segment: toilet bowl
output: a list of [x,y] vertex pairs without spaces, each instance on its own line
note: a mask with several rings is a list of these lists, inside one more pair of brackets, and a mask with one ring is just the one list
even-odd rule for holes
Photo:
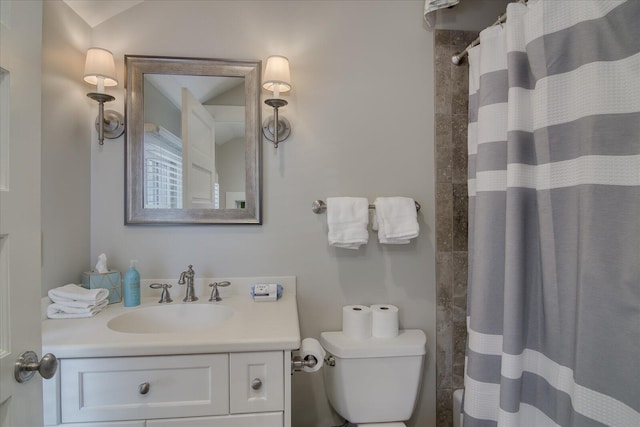
[[410,418],[415,406],[422,379],[422,372],[426,347],[426,336],[422,330],[400,330],[398,336],[391,338],[371,338],[360,340],[351,339],[342,332],[321,332],[320,342],[327,353],[326,362],[323,368],[323,376],[328,400],[336,412],[351,423],[361,427],[403,427],[405,421]]

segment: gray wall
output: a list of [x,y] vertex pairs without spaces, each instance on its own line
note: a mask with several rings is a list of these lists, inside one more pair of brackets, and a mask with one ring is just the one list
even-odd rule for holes
[[245,100],[244,85],[242,84],[236,86],[217,96],[213,99],[203,103],[205,104],[210,105],[224,105],[245,106]]
[[91,28],[67,6],[59,1],[43,1],[42,82],[42,191],[41,195],[42,227],[42,296],[50,289],[69,283],[77,283],[81,272],[91,268],[90,255],[90,205],[91,145],[98,143],[92,132],[92,126],[98,111],[97,104],[86,96],[87,92],[95,91],[95,87],[83,82],[84,63],[86,50],[90,47]]
[[[124,270],[131,258],[139,259],[142,277],[175,277],[189,264],[193,264],[198,276],[296,275],[298,279],[298,303],[302,336],[318,337],[321,332],[341,328],[341,307],[346,304],[387,302],[400,306],[402,327],[423,329],[427,334],[429,348],[421,396],[410,426],[429,426],[435,424],[435,297],[433,33],[425,29],[422,17],[423,1],[348,1],[292,2],[285,1],[145,2],[92,29],[92,44],[112,50],[118,64],[120,81],[124,81],[124,54],[209,57],[265,60],[272,53],[290,57],[293,89],[286,97],[290,104],[281,111],[293,124],[293,135],[276,150],[266,142],[263,148],[263,226],[124,227],[124,139],[108,140],[99,148],[94,135],[76,138],[91,147],[91,222],[90,267],[99,253],[106,252],[113,267]],[[309,208],[313,199],[349,195],[365,196],[373,200],[376,196],[405,195],[422,202],[420,237],[407,246],[381,246],[373,232],[368,245],[356,252],[327,246],[326,215],[314,215]],[[294,426],[326,426],[339,424],[325,397],[321,372],[295,375],[293,379]],[[122,85],[108,91],[118,98],[109,107],[123,112],[124,92]],[[73,203],[88,202],[84,196]],[[49,189],[54,196],[63,190]],[[75,271],[84,269],[67,265]]]
[[181,111],[164,95],[154,86],[145,79],[143,89],[146,101],[148,101],[144,109],[144,119],[145,123],[152,123],[163,127],[175,135],[180,138],[182,130],[182,120]]

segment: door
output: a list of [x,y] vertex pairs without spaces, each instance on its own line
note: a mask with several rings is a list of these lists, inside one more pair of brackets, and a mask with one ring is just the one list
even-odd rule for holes
[[40,376],[36,375],[31,381],[19,384],[14,377],[14,364],[23,351],[34,350],[40,357],[41,347],[40,300],[41,296],[41,239],[40,186],[41,166],[40,162],[41,142],[41,63],[42,1],[1,0],[0,5],[0,110],[0,427],[30,427],[42,425],[42,386]]
[[217,208],[215,187],[216,183],[215,156],[215,124],[212,116],[188,89],[182,87],[182,145],[183,167],[183,208],[199,208],[210,209]]

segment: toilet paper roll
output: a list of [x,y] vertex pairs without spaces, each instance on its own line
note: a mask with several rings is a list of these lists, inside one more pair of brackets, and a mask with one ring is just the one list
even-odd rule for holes
[[372,333],[372,323],[371,310],[369,307],[362,305],[348,305],[343,307],[343,324],[342,330],[346,337],[356,340],[362,340],[370,338]]
[[299,351],[300,355],[303,359],[307,360],[312,357],[316,359],[317,362],[315,366],[311,367],[304,366],[302,370],[306,372],[314,372],[319,370],[322,366],[324,362],[324,358],[326,353],[319,342],[315,339],[311,338],[304,338],[301,343],[301,346]]
[[399,310],[396,306],[388,304],[377,304],[371,306],[372,318],[372,336],[378,338],[392,338],[398,336],[399,325],[398,314]]

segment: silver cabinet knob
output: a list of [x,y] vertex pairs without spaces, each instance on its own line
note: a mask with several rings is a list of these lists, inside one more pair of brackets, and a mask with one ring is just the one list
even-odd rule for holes
[[150,390],[150,384],[151,383],[145,382],[138,386],[138,390],[139,394],[146,395]]
[[36,353],[32,351],[26,351],[20,355],[14,366],[14,375],[17,382],[22,383],[28,381],[34,376],[36,371],[40,373],[43,378],[48,379],[52,378],[56,373],[58,366],[58,359],[52,354],[47,352],[39,362]]
[[258,390],[260,389],[262,385],[262,381],[258,378],[255,378],[251,383],[251,388],[254,390]]

